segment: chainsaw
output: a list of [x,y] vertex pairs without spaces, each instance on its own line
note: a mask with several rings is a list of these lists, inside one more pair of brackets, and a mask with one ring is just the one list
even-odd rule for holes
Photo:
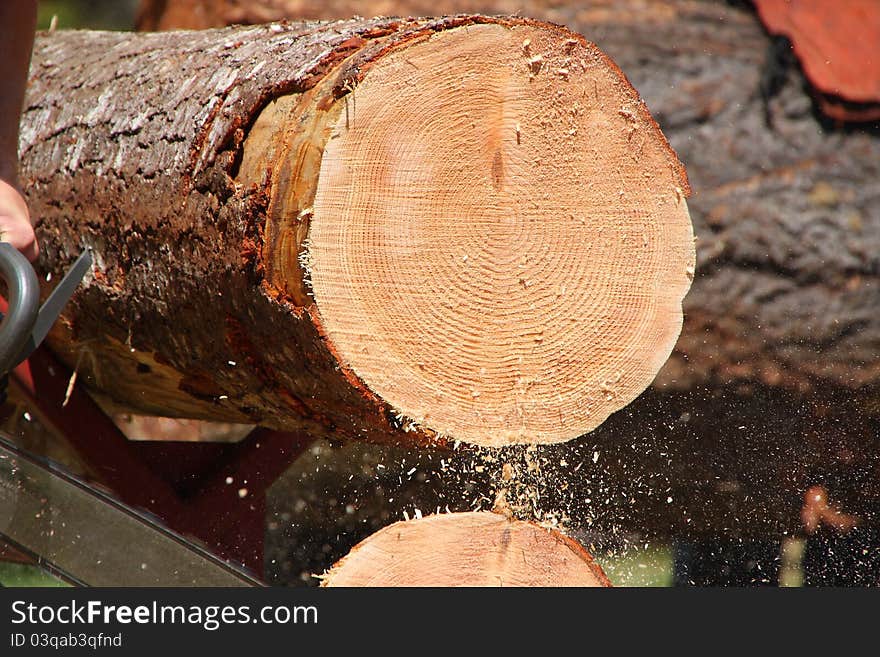
[[28,357],[42,342],[87,272],[91,269],[93,260],[90,247],[83,251],[68,272],[54,289],[44,303],[40,307],[40,291],[36,273],[28,260],[8,242],[0,242],[0,278],[6,281],[8,306],[5,316],[0,312],[0,404],[5,402],[9,372]]

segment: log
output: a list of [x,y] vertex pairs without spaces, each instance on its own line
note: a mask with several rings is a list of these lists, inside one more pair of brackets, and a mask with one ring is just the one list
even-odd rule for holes
[[485,587],[526,587],[530,586],[611,587],[610,583],[601,568],[579,543],[556,530],[544,528],[532,523],[513,520],[492,512],[465,512],[434,515],[395,523],[378,531],[358,544],[321,578],[324,587],[428,587],[432,586]]
[[683,168],[621,71],[588,41],[562,27],[520,18],[455,17],[440,19],[366,19],[157,34],[53,33],[38,37],[22,130],[22,173],[42,247],[41,270],[49,288],[83,247],[93,248],[96,265],[49,340],[54,351],[118,409],[378,440],[456,439],[482,444],[565,441],[592,429],[644,390],[668,356],[682,326],[681,303],[693,273],[694,245],[685,197],[690,192]]

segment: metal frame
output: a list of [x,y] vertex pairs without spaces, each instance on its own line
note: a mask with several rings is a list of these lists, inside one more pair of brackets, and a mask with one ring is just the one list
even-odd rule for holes
[[[148,511],[177,532],[195,537],[220,557],[247,569],[262,579],[267,488],[315,441],[311,435],[256,428],[239,443],[130,441],[85,391],[77,386],[67,397],[70,371],[44,348],[38,348],[11,373],[10,383],[40,421],[68,442],[104,484],[124,503]],[[0,311],[5,304],[0,297]]]

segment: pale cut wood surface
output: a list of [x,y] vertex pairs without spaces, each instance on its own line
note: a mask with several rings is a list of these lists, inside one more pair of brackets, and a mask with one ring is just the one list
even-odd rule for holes
[[373,391],[414,426],[483,445],[559,442],[590,431],[645,390],[667,358],[681,330],[681,303],[694,273],[693,233],[685,201],[687,183],[681,167],[634,90],[605,56],[577,35],[536,26],[475,25],[451,30],[381,59],[360,84],[337,120],[324,151],[306,246],[312,290],[324,329],[344,362]]
[[371,586],[406,587],[434,586],[507,587],[546,586],[604,587],[611,585],[601,568],[577,542],[557,531],[526,522],[510,520],[499,514],[488,512],[469,512],[434,515],[393,524],[365,539],[323,577],[323,585],[332,587]]

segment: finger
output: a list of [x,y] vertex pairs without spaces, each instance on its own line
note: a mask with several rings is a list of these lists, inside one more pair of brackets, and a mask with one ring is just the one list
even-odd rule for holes
[[38,256],[39,250],[34,233],[33,228],[30,223],[26,218],[6,215],[0,215],[0,241],[9,242],[15,248],[21,252],[29,261],[33,262]]

